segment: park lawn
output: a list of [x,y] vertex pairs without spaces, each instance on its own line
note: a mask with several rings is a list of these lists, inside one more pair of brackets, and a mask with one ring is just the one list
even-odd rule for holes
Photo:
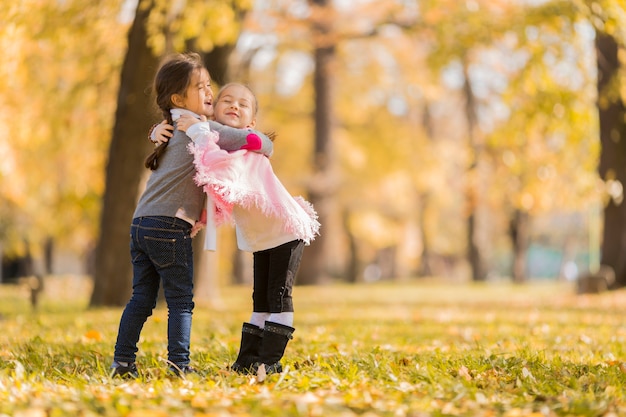
[[192,334],[192,361],[201,374],[184,380],[172,379],[165,373],[167,310],[160,305],[144,327],[138,360],[142,376],[138,381],[111,380],[108,376],[121,308],[87,309],[88,286],[50,277],[43,302],[37,312],[30,311],[26,294],[20,287],[0,286],[0,416],[38,417],[43,416],[261,416],[268,417],[299,416],[395,416],[425,417],[430,416],[626,416],[626,290],[578,297],[570,283],[539,283],[526,285],[443,283],[421,281],[294,288],[296,332],[283,361],[287,371],[259,383],[254,377],[235,375],[226,370],[237,354],[241,323],[249,317],[250,287],[222,287],[220,307],[196,305]]

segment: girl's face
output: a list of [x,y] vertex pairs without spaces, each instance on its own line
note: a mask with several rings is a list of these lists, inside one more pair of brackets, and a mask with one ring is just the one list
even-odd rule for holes
[[186,91],[184,96],[182,96],[175,94],[172,99],[174,104],[178,107],[189,110],[199,115],[203,115],[208,117],[212,117],[214,112],[213,105],[213,93],[211,87],[211,81],[210,76],[207,70],[204,68],[198,71],[193,72],[190,83]]
[[254,127],[256,123],[256,119],[255,98],[251,91],[246,87],[239,85],[231,85],[222,90],[216,102],[214,111],[215,115],[215,120],[221,124],[236,128],[243,128]]

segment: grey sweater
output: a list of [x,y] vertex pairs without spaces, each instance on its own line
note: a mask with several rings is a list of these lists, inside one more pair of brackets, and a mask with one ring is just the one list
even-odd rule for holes
[[[193,179],[195,172],[193,157],[188,150],[187,147],[191,140],[184,132],[175,130],[174,134],[159,161],[159,167],[151,173],[144,192],[140,198],[133,217],[154,216],[160,216],[175,217],[178,210],[182,209],[188,218],[198,220],[204,205],[205,195],[201,187],[197,186]],[[216,122],[210,122],[211,129],[219,133],[220,138],[218,144],[222,149],[229,151],[237,150],[247,144],[247,136],[252,132],[262,139],[262,148],[257,151],[270,157],[273,150],[273,144],[267,136],[257,131],[237,129],[222,125]]]

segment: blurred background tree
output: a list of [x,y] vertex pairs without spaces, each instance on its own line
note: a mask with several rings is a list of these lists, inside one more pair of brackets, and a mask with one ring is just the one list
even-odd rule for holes
[[626,287],[626,205],[624,201],[624,184],[626,180],[626,98],[626,35],[624,27],[626,13],[622,2],[605,1],[600,3],[590,2],[586,13],[594,27],[596,35],[595,40],[597,67],[597,104],[599,111],[600,137],[602,148],[599,166],[599,173],[605,185],[604,202],[604,225],[601,243],[601,263],[612,268],[615,274],[614,288]]
[[[31,252],[50,273],[67,270],[67,257],[93,260],[87,272],[95,277],[92,305],[120,305],[128,299],[130,280],[127,228],[147,173],[142,163],[151,146],[146,137],[149,126],[159,120],[148,88],[160,60],[170,52],[192,50],[203,53],[216,84],[236,79],[248,82],[259,97],[261,130],[279,132],[273,162],[276,172],[293,194],[302,194],[316,205],[322,224],[322,236],[307,249],[298,282],[312,284],[337,280],[356,282],[424,276],[460,280],[511,279],[520,283],[533,278],[570,278],[605,264],[614,268],[619,286],[626,284],[626,224],[622,185],[626,177],[622,139],[625,133],[623,72],[626,18],[621,0],[562,0],[531,2],[507,0],[416,0],[412,1],[252,0],[170,2],[158,0],[108,2],[103,5],[77,0],[38,3],[36,8],[26,0],[0,10],[3,21],[9,22],[0,36],[7,58],[0,70],[0,122],[12,128],[10,139],[0,142],[4,156],[0,162],[0,241],[6,262]],[[235,250],[232,229],[223,228],[219,253],[203,260],[199,279],[244,282],[251,258]]]
[[26,0],[3,5],[0,17],[3,23],[0,41],[5,54],[5,61],[0,68],[0,123],[12,131],[0,143],[2,154],[0,165],[0,245],[3,256],[3,272],[12,260],[19,259],[32,251],[34,257],[41,260],[38,273],[53,273],[53,254],[70,252],[82,258],[88,258],[98,233],[98,222],[104,185],[103,171],[115,107],[114,96],[119,84],[116,76],[125,48],[123,36],[127,26],[120,2],[112,1],[101,4],[78,0],[57,3]]
[[[224,78],[227,55],[215,47],[225,47],[228,52],[236,40],[239,24],[240,2],[206,1],[190,1],[187,5],[156,0],[140,0],[128,36],[128,48],[122,69],[115,121],[106,174],[107,187],[104,194],[100,233],[95,255],[94,288],[90,305],[123,305],[127,302],[131,287],[132,268],[128,258],[128,225],[145,182],[147,171],[142,163],[150,150],[150,143],[146,138],[151,124],[163,117],[154,104],[154,96],[150,90],[150,84],[162,58],[176,51],[193,50],[215,52],[207,59],[210,72],[217,80]],[[195,274],[201,277],[211,277],[213,274]],[[196,270],[205,273],[206,267]],[[202,254],[199,246],[196,252]]]

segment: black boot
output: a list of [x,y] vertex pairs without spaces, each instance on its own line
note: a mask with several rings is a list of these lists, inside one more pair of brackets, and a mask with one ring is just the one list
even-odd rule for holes
[[258,361],[255,367],[257,371],[257,376],[260,367],[264,367],[264,374],[267,375],[275,373],[281,373],[283,369],[280,361],[284,354],[285,349],[288,343],[293,337],[294,328],[284,325],[272,322],[266,321],[263,331],[263,338]]
[[259,359],[259,352],[262,341],[263,333],[263,329],[249,323],[243,323],[240,349],[236,360],[231,367],[232,370],[239,373],[246,374],[251,373],[254,365]]

